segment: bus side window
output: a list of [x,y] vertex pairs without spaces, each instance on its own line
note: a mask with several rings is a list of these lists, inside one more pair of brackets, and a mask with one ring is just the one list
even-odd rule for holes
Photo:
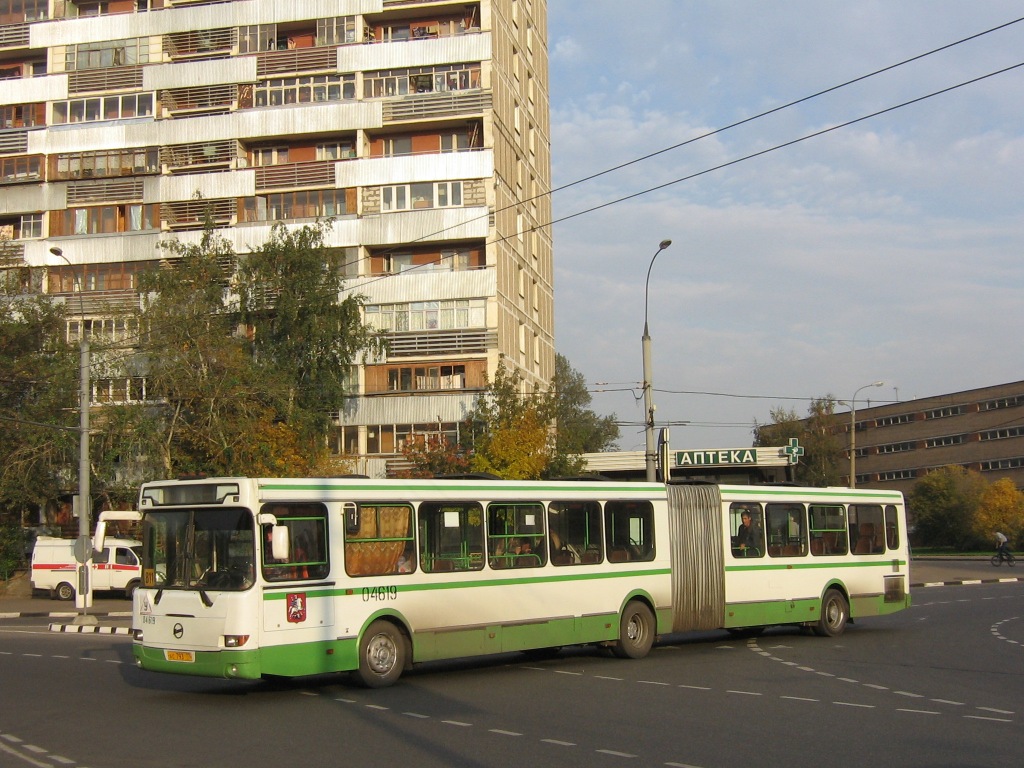
[[605,505],[605,528],[608,562],[649,561],[655,558],[653,505],[647,501],[608,501]]
[[898,549],[900,542],[899,537],[897,508],[893,505],[887,505],[884,512],[886,536],[886,544],[889,549]]
[[540,567],[546,563],[546,553],[543,505],[533,502],[496,502],[488,505],[487,529],[488,539],[488,556],[492,568],[525,567]]
[[475,502],[424,502],[419,505],[418,522],[420,537],[419,550],[420,568],[427,573],[454,571],[468,571],[483,569],[484,537],[483,510],[480,504]]
[[330,569],[327,553],[327,511],[323,504],[297,503],[266,505],[262,511],[274,514],[279,525],[288,526],[290,549],[287,560],[274,560],[270,538],[272,529],[269,525],[264,527],[263,538],[262,568],[265,579],[272,581],[322,579],[327,577]]
[[840,505],[810,505],[809,514],[810,552],[815,556],[843,555],[847,554],[847,528],[845,508]]
[[354,531],[345,530],[345,561],[346,573],[351,576],[368,576],[387,575],[412,572],[415,568],[415,559],[413,555],[413,520],[412,507],[404,503],[390,504],[360,504],[358,517],[359,527]]
[[548,512],[548,524],[551,547],[551,561],[555,566],[593,564],[603,561],[603,547],[601,533],[601,511],[599,503],[595,501],[551,502]]
[[804,556],[807,552],[807,541],[805,533],[805,512],[803,504],[787,503],[767,504],[765,510],[769,540],[768,554],[773,557],[795,557]]
[[729,516],[731,549],[734,557],[741,558],[763,557],[765,553],[764,534],[761,506],[759,503],[734,503],[730,505]]
[[850,505],[851,530],[857,535],[853,543],[855,554],[878,554],[885,552],[885,539],[886,535],[883,518],[883,511],[881,505],[865,504]]

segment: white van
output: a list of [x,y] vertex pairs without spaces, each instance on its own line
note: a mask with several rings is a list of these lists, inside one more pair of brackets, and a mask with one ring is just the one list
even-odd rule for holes
[[[76,540],[41,536],[36,539],[31,562],[31,582],[33,590],[47,590],[52,599],[73,600],[77,586],[78,568],[74,550]],[[108,538],[104,542],[104,547],[93,552],[90,582],[90,591],[115,590],[123,591],[130,600],[141,579],[141,542],[131,539]]]

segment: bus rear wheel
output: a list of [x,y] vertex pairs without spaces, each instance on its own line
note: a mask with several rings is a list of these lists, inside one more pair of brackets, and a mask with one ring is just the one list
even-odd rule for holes
[[367,688],[380,688],[389,686],[398,680],[404,668],[406,660],[406,644],[404,636],[394,625],[387,621],[379,620],[372,623],[364,634],[359,646],[359,667],[356,673],[358,681]]
[[821,610],[819,620],[813,627],[815,634],[820,636],[835,637],[842,634],[848,621],[849,615],[849,606],[847,600],[839,590],[828,589],[822,600]]
[[654,615],[648,606],[642,602],[635,600],[628,602],[620,619],[620,626],[619,639],[612,647],[613,653],[620,658],[640,659],[646,656],[652,648],[656,630]]

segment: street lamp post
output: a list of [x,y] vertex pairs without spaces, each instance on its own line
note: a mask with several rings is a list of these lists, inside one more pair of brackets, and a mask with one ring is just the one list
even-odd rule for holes
[[870,384],[862,386],[856,390],[853,397],[850,402],[851,423],[850,428],[850,469],[849,488],[856,488],[856,398],[860,391],[867,388],[874,387],[880,387],[884,385],[884,381],[877,381]]
[[[84,284],[83,278],[78,284],[80,319],[79,337],[80,341],[80,416],[79,435],[80,439],[78,480],[79,490],[79,535],[75,553],[80,558],[78,585],[76,592],[76,605],[82,612],[77,620],[82,623],[95,623],[95,617],[88,617],[88,609],[92,602],[89,566],[92,550],[89,533],[91,513],[90,491],[90,424],[89,420],[90,392],[90,351],[85,329]],[[49,252],[66,262],[72,270],[74,279],[78,277],[76,268],[58,247],[51,247]]]
[[642,342],[643,376],[643,389],[646,420],[645,425],[645,457],[646,479],[650,483],[656,481],[655,412],[655,406],[653,402],[653,387],[651,367],[651,356],[650,352],[651,340],[648,323],[648,294],[650,274],[655,260],[660,253],[671,245],[672,241],[667,239],[660,242],[658,249],[652,258],[648,269],[645,283],[644,326]]

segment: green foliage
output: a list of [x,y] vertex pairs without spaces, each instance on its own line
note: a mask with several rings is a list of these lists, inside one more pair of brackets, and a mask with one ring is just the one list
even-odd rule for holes
[[0,296],[0,417],[0,509],[11,513],[40,508],[74,482],[74,468],[77,464],[79,378],[78,351],[65,341],[65,307],[46,296],[20,293],[17,286],[4,284],[5,295]]
[[0,525],[0,580],[7,580],[14,571],[24,565],[24,550],[26,543],[25,533],[19,524],[8,523]]
[[973,520],[987,484],[980,473],[957,466],[947,466],[929,474],[917,482],[907,497],[908,513],[914,527],[915,542],[927,546],[952,546],[961,551],[966,551],[983,543],[984,537],[979,537]]
[[615,415],[600,417],[589,408],[592,398],[587,388],[583,374],[573,369],[567,358],[560,354],[556,354],[555,374],[552,383],[553,398],[551,404],[553,417],[556,424],[556,445],[558,454],[567,455],[606,451],[613,448],[620,434]]
[[289,390],[288,421],[311,437],[319,437],[325,433],[328,412],[339,408],[345,397],[350,394],[350,369],[363,353],[384,351],[383,336],[361,322],[362,296],[344,293],[344,252],[324,247],[324,235],[331,225],[327,222],[319,222],[293,230],[278,222],[272,229],[270,239],[241,262],[238,275],[241,321],[253,330],[253,344],[257,361],[272,376],[287,383]]
[[793,437],[797,437],[806,452],[795,470],[795,481],[814,486],[834,486],[839,484],[844,474],[848,474],[848,459],[845,440],[839,433],[839,418],[835,414],[836,401],[830,394],[811,401],[806,418],[799,417],[793,409],[778,408],[770,411],[772,422],[764,425],[754,424],[754,446],[770,446],[785,445]]

